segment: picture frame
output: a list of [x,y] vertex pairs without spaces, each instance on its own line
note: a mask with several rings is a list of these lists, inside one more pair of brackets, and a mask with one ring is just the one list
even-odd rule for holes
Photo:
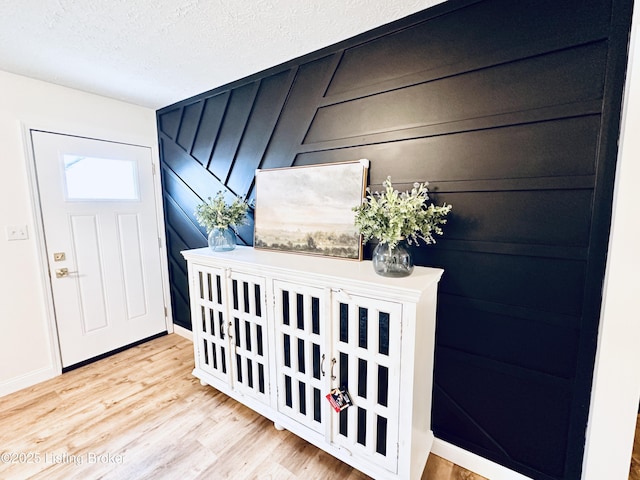
[[254,229],[254,248],[362,261],[362,245],[361,236],[354,224],[355,213],[352,208],[360,205],[365,194],[369,161],[363,159],[354,161],[257,170],[255,179],[256,197]]

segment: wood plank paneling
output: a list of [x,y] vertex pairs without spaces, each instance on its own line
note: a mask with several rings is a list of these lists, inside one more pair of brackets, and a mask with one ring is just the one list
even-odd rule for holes
[[585,279],[585,261],[527,256],[521,256],[472,252],[434,248],[428,252],[428,261],[436,265],[443,265],[447,270],[440,283],[440,291],[443,293],[507,305],[512,305],[565,315],[578,316],[582,313],[583,287]]
[[200,120],[203,108],[202,102],[198,102],[184,107],[180,126],[177,137],[176,142],[179,145],[187,152],[191,152],[197,130]]
[[193,157],[206,167],[208,167],[212,152],[219,133],[220,126],[224,117],[229,97],[229,92],[224,92],[207,99],[203,102],[198,102],[204,104],[202,114],[193,144],[192,153]]
[[237,89],[231,92],[229,101],[214,150],[209,164],[208,169],[216,178],[225,183],[231,169],[245,129],[259,86],[259,82],[254,82]]
[[294,77],[291,72],[283,72],[262,80],[253,107],[250,117],[245,128],[243,141],[238,150],[233,171],[230,174],[227,184],[230,189],[236,192],[247,192],[251,185],[255,171],[260,165],[273,131],[276,125]]
[[[592,191],[588,189],[545,189],[546,184],[542,182],[543,187],[538,189],[524,190],[492,191],[438,192],[436,200],[454,205],[465,214],[457,215],[455,221],[451,221],[447,233],[447,239],[462,239],[472,241],[557,245],[584,246],[588,244],[590,228],[590,218],[588,214],[592,200]],[[442,184],[441,189],[447,189],[447,184]]]
[[[328,91],[330,96],[374,85],[375,90],[380,91],[380,84],[398,79],[419,78],[432,79],[479,67],[507,62],[511,59],[564,48],[570,36],[572,43],[584,43],[607,36],[610,18],[610,6],[607,0],[585,2],[578,0],[558,2],[554,0],[530,0],[515,2],[508,0],[481,2],[431,19],[427,28],[409,28],[400,30],[347,49]],[[540,11],[553,11],[553,15],[539,15]]]
[[[532,309],[514,308],[510,311],[504,308],[496,308],[496,304],[467,300],[460,300],[457,296],[442,294],[438,305],[440,317],[445,320],[438,323],[438,344],[442,346],[560,377],[570,379],[575,374],[578,340],[576,336],[577,324],[577,317],[559,315],[555,316]],[[473,323],[465,320],[469,318],[474,318]],[[465,334],[459,335],[462,330]]]
[[[322,150],[298,154],[294,164],[301,165],[334,162],[344,158],[375,158],[376,162],[372,167],[372,181],[379,184],[383,182],[385,172],[394,172],[394,181],[410,183],[417,179],[431,181],[436,186],[442,181],[577,176],[594,174],[598,140],[599,116],[590,115],[529,123],[451,133],[334,149]],[[401,161],[405,167],[400,171],[395,171],[393,167]]]
[[303,64],[295,69],[295,77],[286,101],[286,104],[274,129],[272,137],[262,162],[260,168],[274,168],[292,165],[296,150],[301,143],[317,110],[318,104],[335,69],[336,56],[334,55],[308,63]]
[[161,133],[167,137],[174,140],[176,138],[182,114],[182,108],[172,108],[172,109],[165,111],[162,117],[158,117],[158,128]]
[[328,140],[349,138],[377,133],[489,116],[546,107],[560,103],[574,103],[601,98],[604,78],[604,64],[607,52],[605,41],[564,50],[458,75],[319,108],[304,143],[316,143]]
[[[397,188],[409,188],[414,181],[429,181],[433,201],[454,205],[444,237],[436,245],[413,248],[416,264],[444,267],[438,316],[433,422],[435,435],[534,478],[564,480],[580,478],[608,237],[631,0],[524,0],[452,0],[410,17],[158,111],[172,289],[181,307],[173,310],[177,316],[187,315],[184,266],[178,250],[206,244],[205,233],[192,216],[196,204],[219,191],[253,199],[254,169],[316,164],[367,158],[371,161],[368,180],[375,191],[389,174]],[[252,244],[252,224],[240,229],[242,242]],[[188,326],[188,317],[174,320]],[[372,245],[366,245],[365,256],[370,256]]]
[[[440,378],[434,389],[434,401],[442,405],[439,415],[433,417],[434,429],[440,430],[442,439],[458,443],[467,437],[473,441],[486,457],[502,463],[506,457],[513,463],[525,464],[538,473],[532,475],[535,479],[560,477],[564,474],[571,403],[570,382],[548,375],[541,374],[477,356],[462,353],[438,346],[438,368],[446,369],[450,374]],[[563,435],[548,436],[548,430],[563,432]],[[521,437],[527,431],[525,438]]]

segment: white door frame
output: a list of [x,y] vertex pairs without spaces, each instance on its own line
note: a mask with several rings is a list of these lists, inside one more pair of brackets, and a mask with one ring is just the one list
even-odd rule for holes
[[42,289],[46,306],[46,319],[51,355],[51,363],[57,375],[62,374],[62,363],[51,281],[44,232],[43,215],[40,205],[40,197],[38,188],[35,159],[31,137],[31,130],[39,130],[62,135],[67,135],[141,146],[151,149],[152,167],[155,173],[153,177],[156,217],[160,248],[159,252],[161,265],[163,296],[165,311],[165,323],[168,333],[173,333],[173,327],[169,285],[168,264],[166,246],[166,237],[162,199],[162,189],[160,177],[159,152],[157,144],[149,145],[147,139],[141,139],[138,135],[131,138],[121,132],[111,131],[93,131],[85,128],[60,125],[55,126],[21,122],[21,127],[25,152],[28,182],[34,219],[34,239],[36,244]]

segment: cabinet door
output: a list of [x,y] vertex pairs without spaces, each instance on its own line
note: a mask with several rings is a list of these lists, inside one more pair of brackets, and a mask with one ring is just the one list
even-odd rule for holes
[[332,295],[333,323],[333,357],[336,361],[335,376],[331,385],[346,387],[354,405],[332,415],[332,441],[356,455],[366,458],[392,472],[397,472],[398,424],[401,334],[402,304],[387,302],[337,291]]
[[289,417],[318,432],[326,434],[328,403],[324,396],[328,391],[326,379],[327,357],[324,347],[326,343],[327,293],[324,289],[274,280],[276,355],[278,394],[278,410]]
[[232,344],[232,387],[237,391],[268,404],[269,400],[269,392],[268,349],[266,315],[266,295],[264,278],[232,271],[228,282],[229,300],[230,335]]
[[228,320],[226,314],[226,284],[224,276],[224,270],[193,264],[191,270],[192,291],[191,295],[192,309],[192,317],[196,366],[204,371],[225,382],[229,382],[230,363],[229,346],[229,341],[227,337]]

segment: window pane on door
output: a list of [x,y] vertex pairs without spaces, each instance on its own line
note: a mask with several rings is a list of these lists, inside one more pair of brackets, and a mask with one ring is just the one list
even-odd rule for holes
[[135,161],[115,159],[86,157],[65,154],[63,158],[65,179],[66,196],[67,200],[139,200]]

